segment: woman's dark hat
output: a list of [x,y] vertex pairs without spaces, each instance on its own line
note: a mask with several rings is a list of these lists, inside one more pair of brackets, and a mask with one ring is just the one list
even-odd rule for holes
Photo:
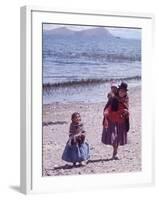
[[125,89],[123,90],[128,91],[127,87],[128,87],[127,83],[123,82],[118,86],[118,90],[121,89]]

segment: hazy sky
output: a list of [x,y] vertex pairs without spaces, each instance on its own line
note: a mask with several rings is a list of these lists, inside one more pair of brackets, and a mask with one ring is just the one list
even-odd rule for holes
[[[141,29],[124,28],[113,27],[109,28],[111,27],[106,27],[106,28],[112,35],[121,37],[126,38],[142,39],[141,38]],[[93,28],[96,28],[92,26],[78,26],[62,25],[46,24],[43,25],[44,30],[48,30],[56,28],[65,27],[72,30],[77,31]]]

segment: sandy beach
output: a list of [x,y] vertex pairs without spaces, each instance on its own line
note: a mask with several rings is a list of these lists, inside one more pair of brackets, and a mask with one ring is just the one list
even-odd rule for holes
[[[105,145],[101,143],[102,128],[103,110],[106,102],[96,103],[85,103],[81,102],[65,103],[57,103],[47,104],[43,105],[43,176],[48,176],[84,174],[109,173],[129,172],[133,172],[140,171],[142,166],[141,165],[141,86],[136,86],[129,89],[129,99],[130,121],[130,129],[128,133],[128,144],[124,146],[119,147],[118,154],[119,160],[111,160],[112,154],[112,147]],[[82,120],[84,124],[87,135],[87,139],[90,146],[90,159],[87,165],[83,167],[72,167],[70,163],[67,163],[61,159],[62,154],[66,143],[68,139],[68,135],[69,127],[71,120],[71,114],[74,112],[80,112]]]

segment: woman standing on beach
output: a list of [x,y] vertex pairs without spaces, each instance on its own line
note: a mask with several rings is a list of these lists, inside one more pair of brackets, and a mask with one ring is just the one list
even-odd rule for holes
[[118,159],[117,154],[118,146],[127,144],[127,139],[128,125],[129,127],[128,121],[129,117],[128,106],[127,84],[125,83],[121,83],[121,85],[119,85],[118,91],[118,95],[112,96],[109,100],[109,105],[105,107],[104,112],[103,128],[102,137],[102,142],[107,145],[112,145],[113,147],[113,152],[112,159]]
[[63,161],[72,162],[75,167],[77,162],[82,166],[86,164],[86,163],[82,161],[87,161],[89,158],[89,146],[85,141],[86,133],[84,129],[83,123],[81,123],[81,117],[79,113],[78,112],[74,112],[76,113],[73,113],[71,119],[72,119],[72,123],[70,125],[69,136],[69,140],[68,140],[62,156]]

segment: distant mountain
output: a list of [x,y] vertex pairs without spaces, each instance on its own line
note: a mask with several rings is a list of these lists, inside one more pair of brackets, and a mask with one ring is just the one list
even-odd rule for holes
[[81,36],[88,37],[114,37],[107,29],[103,28],[99,27],[101,28],[95,28],[79,31],[78,34],[80,34]]
[[52,35],[55,36],[53,35],[60,36],[70,36],[74,35],[74,31],[73,31],[69,29],[64,27],[60,27],[60,28],[53,29],[45,31],[44,30],[44,34],[48,35]]
[[92,38],[90,39],[95,38],[116,38],[105,28],[101,27],[97,28],[93,28],[85,30],[77,31],[71,30],[65,27],[60,27],[62,28],[58,28],[49,30],[44,30],[44,34],[45,36],[60,37],[72,37],[85,38],[87,39]]

